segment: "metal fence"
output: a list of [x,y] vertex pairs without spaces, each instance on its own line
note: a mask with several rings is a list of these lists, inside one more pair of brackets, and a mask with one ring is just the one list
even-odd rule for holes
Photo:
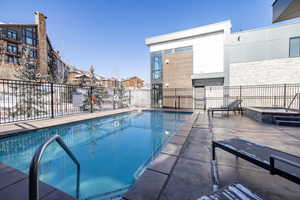
[[166,108],[185,109],[192,109],[193,107],[193,89],[191,88],[167,88],[163,89],[163,97],[162,106]]
[[90,112],[128,107],[130,103],[130,91],[126,90],[123,88],[108,88],[87,86],[48,83],[0,79],[0,124],[26,120],[49,118],[83,112]]
[[261,107],[288,108],[295,110],[300,110],[300,84],[271,84],[269,85],[256,85],[234,86],[212,86],[188,88],[164,88],[160,90],[151,89],[151,103],[152,107],[159,107],[179,109],[201,109],[205,110],[214,107],[219,107],[226,106],[233,101],[241,98],[243,107]]
[[226,87],[221,86],[217,87],[205,87],[205,100],[206,108],[224,106],[237,99],[242,99],[242,106],[246,107],[250,106],[255,107],[264,107],[283,108],[287,108],[290,104],[290,108],[298,110],[300,109],[300,97],[294,98],[297,93],[300,93],[300,84],[275,84],[271,85],[234,86]]

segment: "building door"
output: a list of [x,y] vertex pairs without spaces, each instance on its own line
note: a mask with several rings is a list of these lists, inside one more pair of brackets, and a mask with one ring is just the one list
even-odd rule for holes
[[205,91],[205,87],[203,86],[199,86],[201,87],[194,87],[194,109],[200,109],[205,110],[206,108]]
[[151,106],[154,108],[161,108],[162,106],[162,95],[163,97],[162,90],[162,84],[152,84],[151,97]]

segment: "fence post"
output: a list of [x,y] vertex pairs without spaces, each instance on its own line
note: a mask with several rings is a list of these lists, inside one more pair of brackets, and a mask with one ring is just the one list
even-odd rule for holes
[[206,98],[206,87],[204,85],[204,110],[206,110],[206,103],[207,105]]
[[128,93],[129,97],[129,106],[131,106],[131,90],[127,90],[129,91],[129,95]]
[[284,108],[286,108],[286,84],[284,84]]
[[300,95],[298,93],[298,101],[299,107],[298,108],[298,112],[300,112]]
[[54,118],[54,92],[53,83],[50,84],[51,94],[51,118]]
[[175,100],[175,109],[177,109],[177,101],[176,88],[174,88],[174,92]]
[[242,86],[240,86],[240,101],[242,98]]
[[93,86],[90,86],[90,98],[89,96],[90,102],[90,112],[93,113],[93,100],[94,102],[93,95]]
[[116,93],[115,88],[113,88],[113,109],[116,109],[115,103],[115,99]]

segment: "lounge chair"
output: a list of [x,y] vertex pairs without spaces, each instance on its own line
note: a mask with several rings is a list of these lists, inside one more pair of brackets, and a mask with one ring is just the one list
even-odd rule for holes
[[227,112],[231,111],[235,112],[237,111],[242,112],[242,110],[241,106],[242,100],[236,100],[232,102],[227,106],[215,108],[209,108],[208,110],[208,114],[211,113],[213,117],[213,113],[217,111],[224,112],[224,111]]
[[203,196],[197,200],[239,200],[243,199],[254,200],[263,200],[263,199],[249,189],[242,185],[243,184],[235,183],[237,184],[232,184],[225,187],[217,191],[207,195]]
[[284,152],[262,145],[245,140],[236,138],[229,139],[220,141],[212,141],[212,158],[215,162],[216,158],[216,154],[215,149],[218,148],[233,154],[236,156],[248,161],[256,165],[269,171],[273,175],[278,175],[287,179],[295,183],[300,184],[300,157]]

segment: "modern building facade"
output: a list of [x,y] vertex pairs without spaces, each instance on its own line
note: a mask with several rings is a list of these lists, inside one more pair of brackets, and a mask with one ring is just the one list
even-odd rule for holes
[[[184,96],[190,96],[193,88],[204,87],[207,85],[223,85],[224,81],[224,75],[223,71],[224,67],[224,39],[226,35],[230,34],[231,30],[231,21],[225,21],[218,23],[209,25],[186,30],[158,36],[152,37],[146,39],[146,45],[149,47],[151,60],[151,74],[152,102],[154,106],[168,106],[169,102],[162,100],[164,90],[166,92],[173,88],[190,89],[190,93]],[[187,102],[187,104],[192,104],[192,102]],[[185,105],[185,107],[190,107],[192,106]]]
[[298,17],[300,17],[300,1],[298,0],[275,0],[272,5],[273,9],[273,23],[282,21]]
[[[147,38],[146,41],[150,51],[150,64],[152,96],[152,106],[156,106],[169,107],[168,99],[179,94],[176,91],[171,94],[169,90],[173,88],[181,88],[190,89],[190,95],[192,100],[193,108],[206,108],[197,104],[208,97],[229,95],[224,93],[216,94],[212,92],[223,90],[211,90],[212,87],[254,85],[277,84],[289,84],[300,83],[300,23],[274,24],[272,26],[232,33],[231,32],[231,21],[226,21],[218,23],[159,36]],[[172,107],[177,106],[173,104]]]
[[224,85],[229,86],[250,85],[273,84],[279,84],[300,83],[300,22],[296,23],[293,23],[277,25],[239,32],[233,33],[225,37],[224,51],[225,53],[224,66],[225,80]]
[[15,79],[16,69],[21,65],[25,65],[29,67],[35,67],[41,75],[49,75],[60,76],[58,77],[54,77],[54,79],[63,78],[66,73],[64,72],[62,78],[61,71],[68,70],[67,66],[61,59],[57,52],[53,49],[49,39],[47,35],[47,31],[46,22],[47,17],[43,14],[39,12],[35,12],[35,24],[10,24],[1,23],[0,26],[0,78],[4,78]]

